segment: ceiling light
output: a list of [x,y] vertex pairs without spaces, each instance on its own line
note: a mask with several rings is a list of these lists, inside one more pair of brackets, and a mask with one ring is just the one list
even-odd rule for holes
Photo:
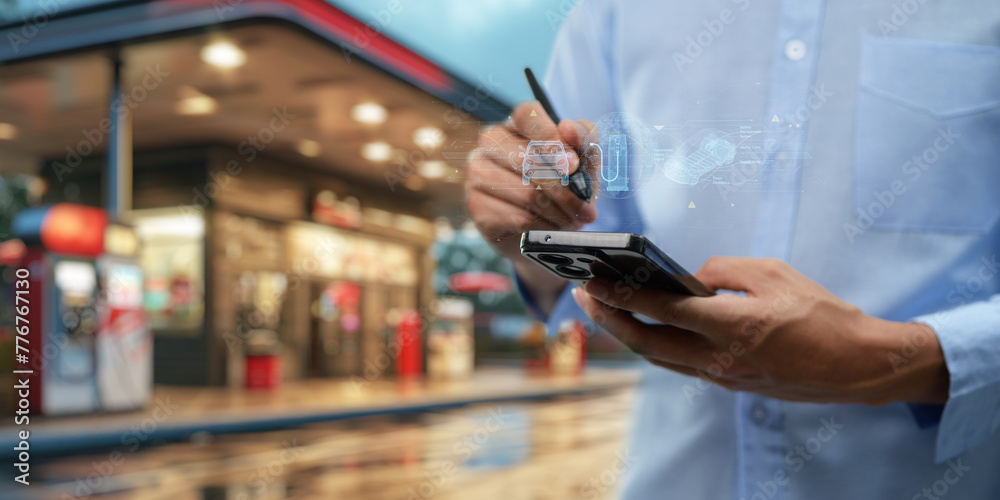
[[412,137],[414,143],[424,150],[432,150],[436,149],[442,145],[445,139],[445,134],[441,129],[431,126],[424,126],[415,130]]
[[191,214],[183,215],[168,215],[148,217],[138,220],[135,226],[136,233],[140,238],[145,239],[156,236],[169,236],[187,238],[198,238],[204,236],[205,225],[203,217]]
[[356,121],[361,123],[374,125],[383,123],[387,117],[387,109],[378,103],[370,102],[364,102],[356,105],[351,109],[351,117]]
[[207,96],[185,98],[177,102],[176,110],[179,114],[188,115],[201,115],[210,114],[216,111],[217,105],[215,100]]
[[245,52],[230,42],[216,42],[203,47],[200,54],[203,61],[220,68],[234,68],[239,67],[245,64],[247,57]]
[[214,113],[217,109],[217,102],[212,98],[189,86],[182,86],[178,88],[178,94],[180,98],[175,105],[175,109],[177,113],[185,115],[202,115]]
[[18,133],[17,127],[12,124],[0,122],[0,140],[12,140],[16,138]]
[[423,177],[429,179],[439,179],[445,176],[448,166],[445,162],[437,160],[429,160],[420,164],[419,169],[419,174]]
[[312,158],[319,156],[321,152],[321,146],[319,142],[307,139],[300,139],[296,145],[296,149],[301,155]]
[[383,141],[368,142],[362,146],[361,153],[362,157],[370,161],[377,162],[381,162],[389,160],[392,156],[393,148],[387,143]]

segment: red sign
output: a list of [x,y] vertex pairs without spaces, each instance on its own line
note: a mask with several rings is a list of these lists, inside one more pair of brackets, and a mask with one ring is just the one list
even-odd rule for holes
[[41,234],[41,240],[45,248],[52,252],[79,256],[96,257],[103,253],[104,247],[104,233],[109,219],[103,209],[79,205],[61,203],[51,206],[42,221]]

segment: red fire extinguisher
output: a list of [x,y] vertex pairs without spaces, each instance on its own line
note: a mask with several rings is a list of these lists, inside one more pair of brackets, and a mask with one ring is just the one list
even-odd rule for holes
[[399,354],[395,363],[397,377],[411,377],[421,374],[423,369],[422,362],[422,319],[418,312],[410,310],[403,313],[395,329],[394,341],[399,348]]

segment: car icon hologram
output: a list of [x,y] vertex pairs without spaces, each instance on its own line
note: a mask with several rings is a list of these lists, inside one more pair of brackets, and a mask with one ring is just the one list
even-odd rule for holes
[[531,141],[525,151],[521,170],[522,178],[522,184],[526,186],[530,184],[532,180],[536,181],[543,180],[559,180],[564,187],[569,184],[569,157],[561,141]]
[[[691,141],[684,147],[678,149],[678,153],[667,160],[664,166],[666,176],[678,183],[688,185],[695,185],[707,174],[718,168],[732,163],[735,157],[736,148],[734,144],[725,138],[725,134],[719,130],[705,129],[698,133],[695,139]],[[683,157],[683,151],[690,151],[695,150]],[[696,141],[697,148],[692,147]]]

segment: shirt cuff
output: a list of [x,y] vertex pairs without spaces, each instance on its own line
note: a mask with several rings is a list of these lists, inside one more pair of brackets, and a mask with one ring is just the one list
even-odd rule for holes
[[1000,427],[1000,296],[994,296],[991,300],[974,303],[943,312],[918,317],[913,320],[926,324],[935,331],[943,351],[950,376],[949,397],[940,416],[935,455],[936,462],[941,463],[962,453],[989,439]]
[[525,305],[532,314],[537,318],[544,321],[547,317],[544,313],[538,306],[535,300],[528,292],[516,271],[511,270],[512,278],[516,288]]
[[567,320],[578,320],[592,327],[591,321],[577,304],[570,293],[577,285],[570,283],[564,288],[557,300],[550,315],[546,316],[528,292],[515,271],[513,278],[516,288],[530,312],[537,318],[545,322],[548,334],[552,335],[559,331],[560,324]]
[[932,427],[939,424],[941,419],[944,407],[943,405],[933,405],[908,403],[908,406],[919,428],[923,429]]

